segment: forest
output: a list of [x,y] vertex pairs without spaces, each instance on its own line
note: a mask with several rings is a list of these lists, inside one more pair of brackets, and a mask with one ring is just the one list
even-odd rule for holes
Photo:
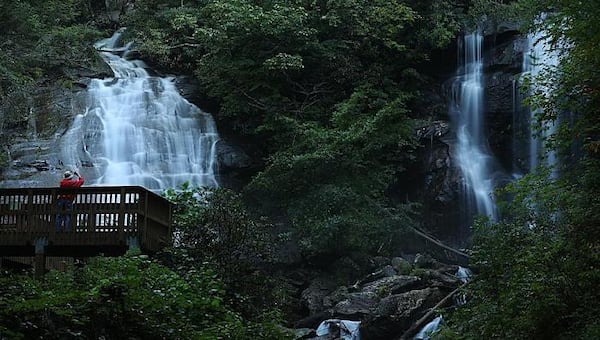
[[[135,42],[134,55],[160,75],[186,75],[198,88],[193,102],[214,117],[220,136],[244,146],[253,161],[251,168],[237,174],[234,186],[217,188],[195,187],[185,183],[161,193],[176,205],[174,221],[178,242],[156,254],[147,255],[132,251],[121,257],[96,257],[62,271],[50,270],[42,280],[35,280],[29,269],[2,268],[0,275],[0,339],[309,339],[294,332],[309,314],[299,306],[296,282],[301,272],[330,270],[328,265],[350,257],[357,266],[334,274],[337,283],[350,287],[374,270],[362,259],[393,258],[404,252],[427,253],[437,246],[422,238],[440,232],[427,226],[431,204],[424,194],[410,193],[413,169],[422,161],[423,143],[415,131],[435,121],[447,120],[448,105],[434,96],[456,64],[457,38],[486,24],[517,23],[520,33],[543,29],[553,48],[562,50],[559,65],[535,79],[553,92],[533,91],[522,104],[542,109],[538,128],[543,131],[545,122],[557,122],[558,128],[545,143],[559,155],[558,175],[544,165],[494,190],[500,218],[494,220],[478,215],[465,240],[439,239],[469,259],[461,264],[475,272],[471,281],[459,289],[467,303],[439,310],[445,321],[432,339],[600,339],[598,286],[600,282],[600,25],[600,5],[594,1],[524,0],[128,0],[2,0],[0,14],[4,28],[0,36],[0,145],[5,151],[30,123],[30,108],[50,86],[73,92],[79,90],[82,76],[110,76],[93,44],[125,26],[124,39]],[[38,135],[54,136],[63,123],[47,117],[38,121]],[[404,274],[430,281],[433,272],[409,265]],[[10,154],[0,153],[0,174],[10,167]],[[391,337],[365,334],[362,339],[399,339],[408,327]],[[281,258],[293,251],[301,259],[289,266]],[[569,112],[569,119],[558,119],[561,112]],[[411,316],[413,325],[423,313]],[[376,294],[392,294],[381,288]]]

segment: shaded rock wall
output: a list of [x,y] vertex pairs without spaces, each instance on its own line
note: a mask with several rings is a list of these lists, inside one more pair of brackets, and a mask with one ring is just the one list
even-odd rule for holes
[[485,82],[486,120],[488,127],[489,144],[494,154],[506,171],[510,172],[512,160],[512,145],[513,113],[515,105],[515,95],[518,90],[515,82],[522,71],[523,56],[527,49],[527,37],[514,30],[504,32],[498,35],[490,35],[485,37],[486,41],[484,57],[485,67]]
[[27,124],[12,126],[5,126],[0,132],[2,139],[2,147],[8,162],[0,178],[0,187],[37,186],[56,186],[61,176],[63,169],[59,154],[60,148],[60,138],[67,130],[73,118],[73,113],[83,109],[76,104],[81,103],[83,92],[78,89],[74,90],[56,84],[46,87],[40,87],[30,94],[26,109],[27,113]]

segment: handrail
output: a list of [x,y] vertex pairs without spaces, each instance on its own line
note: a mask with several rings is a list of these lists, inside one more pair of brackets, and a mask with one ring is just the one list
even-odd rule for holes
[[[0,189],[0,253],[8,248],[29,247],[38,239],[43,238],[51,245],[71,246],[94,245],[125,245],[129,237],[136,237],[142,248],[153,251],[158,250],[171,240],[171,223],[172,205],[169,201],[153,192],[139,186],[91,186],[76,188],[41,187],[37,188],[8,188]],[[58,198],[63,195],[75,195],[73,209],[67,212],[59,211]],[[64,226],[57,228],[57,219],[69,219],[69,230],[65,231]]]

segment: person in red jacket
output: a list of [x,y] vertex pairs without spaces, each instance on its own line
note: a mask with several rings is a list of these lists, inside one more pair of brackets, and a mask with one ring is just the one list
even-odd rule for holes
[[[60,231],[63,226],[65,231],[70,231],[70,223],[71,213],[73,206],[74,194],[63,194],[58,199],[58,208],[59,212],[56,218],[56,231]],[[64,173],[64,177],[59,184],[60,188],[77,188],[82,186],[84,182],[84,178],[76,172],[67,171]],[[77,176],[77,179],[74,177]]]

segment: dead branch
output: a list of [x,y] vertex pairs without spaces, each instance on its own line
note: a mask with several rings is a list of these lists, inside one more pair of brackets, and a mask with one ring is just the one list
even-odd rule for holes
[[433,319],[436,311],[440,308],[447,304],[451,297],[464,288],[469,282],[463,284],[459,287],[454,290],[437,303],[433,308],[422,317],[418,320],[406,331],[404,333],[398,340],[404,340],[411,339],[414,334],[421,328]]

